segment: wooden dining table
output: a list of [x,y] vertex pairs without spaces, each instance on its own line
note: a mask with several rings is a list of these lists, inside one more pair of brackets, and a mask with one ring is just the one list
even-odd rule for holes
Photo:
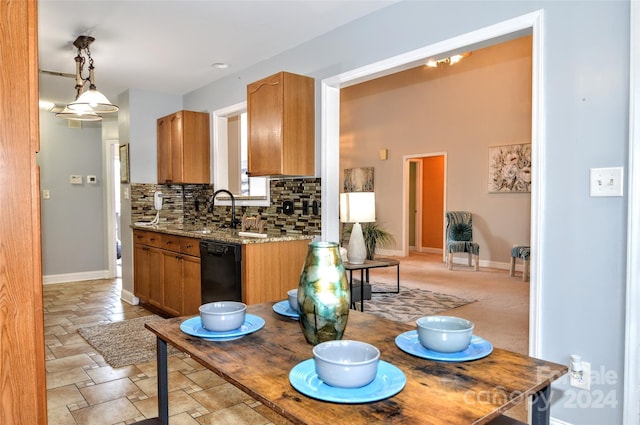
[[179,326],[189,317],[183,317],[147,322],[144,326],[157,336],[159,420],[168,425],[167,343],[172,345],[224,379],[295,424],[462,424],[485,424],[503,418],[502,413],[531,399],[531,424],[546,425],[550,419],[550,384],[568,371],[566,366],[542,360],[494,347],[490,354],[477,360],[458,362],[432,360],[410,354],[396,346],[396,337],[416,327],[354,310],[349,311],[348,323],[343,339],[363,341],[375,345],[381,352],[380,359],[398,368],[406,376],[406,385],[396,394],[378,401],[358,403],[345,403],[321,400],[305,395],[294,388],[289,379],[289,372],[302,362],[312,358],[312,346],[306,342],[297,320],[275,313],[273,303],[249,305],[247,313],[264,319],[264,327],[237,340],[221,342],[207,340],[184,333]]

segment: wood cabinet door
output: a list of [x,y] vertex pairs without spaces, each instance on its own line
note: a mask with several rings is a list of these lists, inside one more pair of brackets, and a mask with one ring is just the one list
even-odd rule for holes
[[172,175],[171,147],[171,116],[161,118],[157,120],[157,144],[158,178],[158,183],[164,183],[171,182],[173,178]]
[[149,303],[153,305],[161,308],[164,302],[163,279],[163,252],[159,249],[150,247],[147,252],[148,258],[148,271],[147,275],[149,279]]
[[211,168],[210,159],[210,131],[211,133],[209,114],[201,112],[189,111],[181,111],[182,117],[181,128],[182,162],[181,179],[182,183],[205,184],[211,184],[210,172]]
[[183,256],[179,253],[163,251],[163,274],[164,300],[163,309],[172,315],[177,316],[181,315],[183,299],[183,275],[182,271],[183,261]]
[[148,247],[138,244],[134,244],[134,295],[145,302],[148,302],[150,295],[149,258],[148,253]]
[[248,173],[252,176],[274,175],[282,173],[283,142],[282,135],[283,115],[283,87],[282,72],[251,84],[247,86],[248,136]]
[[134,294],[144,301],[158,307],[162,307],[163,301],[163,265],[162,267],[163,258],[162,251],[156,248],[143,245],[134,245]]
[[182,112],[174,113],[170,118],[170,146],[171,178],[173,183],[184,183],[183,174],[183,168],[184,164],[183,157],[183,146],[184,142],[183,137],[183,117]]
[[183,310],[181,315],[195,315],[199,314],[199,307],[201,304],[201,267],[200,258],[184,255],[183,260]]
[[242,284],[243,296],[243,301],[248,304],[252,304],[273,301],[279,301],[287,298],[287,291],[298,287],[300,276],[308,249],[309,240],[292,241],[254,244],[243,245],[243,280]]

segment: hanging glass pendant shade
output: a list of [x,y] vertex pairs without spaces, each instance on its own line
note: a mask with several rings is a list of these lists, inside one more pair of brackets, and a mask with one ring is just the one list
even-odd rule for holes
[[76,111],[72,110],[66,107],[60,112],[55,114],[56,117],[63,118],[68,120],[77,121],[99,121],[103,119],[102,117],[94,112],[88,111]]

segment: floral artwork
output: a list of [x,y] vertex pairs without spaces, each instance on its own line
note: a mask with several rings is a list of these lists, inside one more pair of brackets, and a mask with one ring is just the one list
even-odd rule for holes
[[489,192],[531,192],[531,143],[526,144],[519,144],[489,147],[489,169],[488,188]]

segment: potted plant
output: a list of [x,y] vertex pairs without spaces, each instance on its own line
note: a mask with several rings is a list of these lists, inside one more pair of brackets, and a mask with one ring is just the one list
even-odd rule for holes
[[[385,230],[376,222],[361,223],[364,240],[367,252],[367,260],[373,260],[375,255],[376,246],[385,247],[391,245],[394,241],[393,235]],[[347,243],[351,232],[352,226],[345,227],[345,238]]]

